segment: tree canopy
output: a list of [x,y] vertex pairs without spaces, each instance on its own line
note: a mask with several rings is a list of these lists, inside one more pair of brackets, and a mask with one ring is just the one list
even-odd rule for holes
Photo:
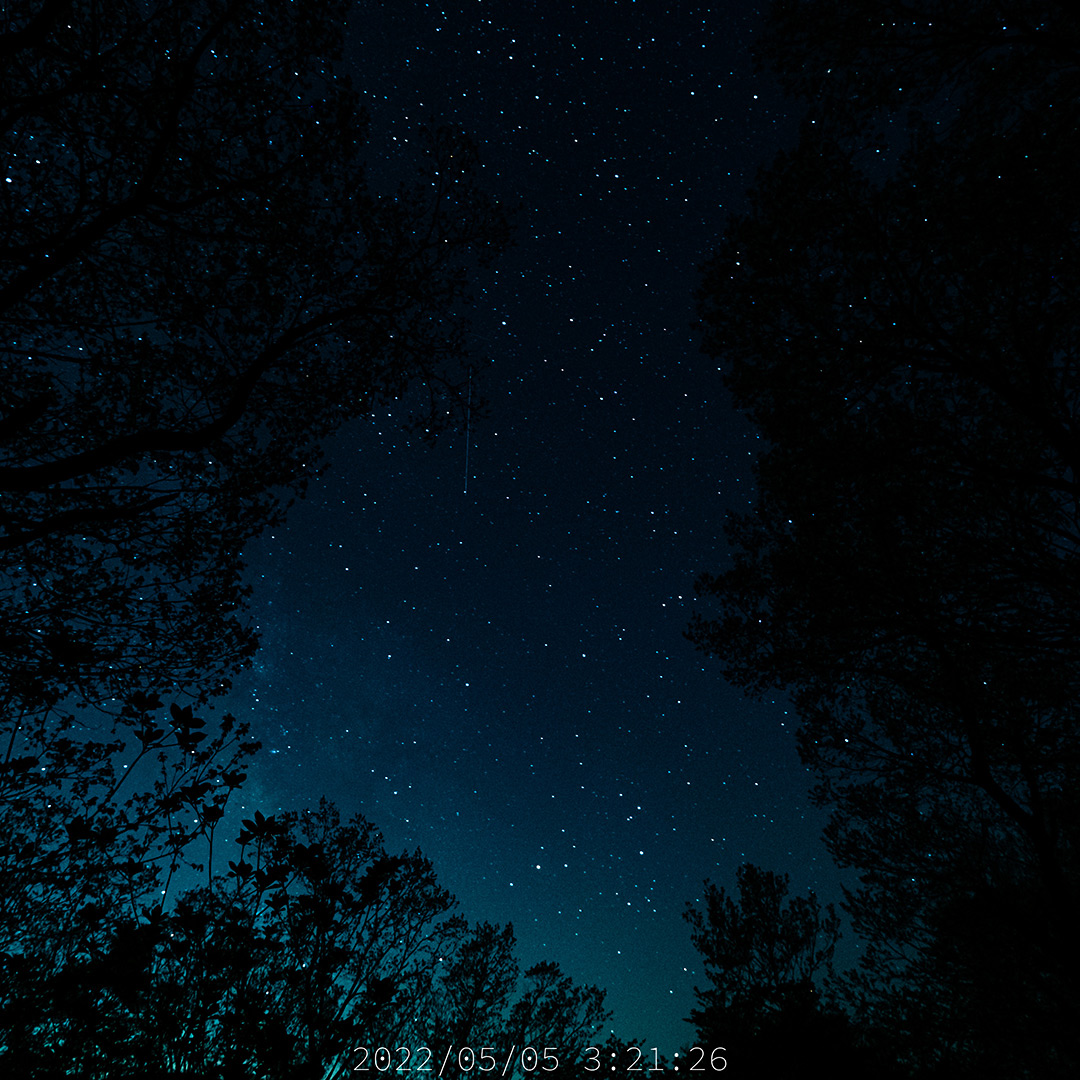
[[183,686],[201,696],[221,691],[254,647],[254,633],[244,617],[241,552],[319,470],[324,439],[342,424],[419,383],[428,391],[420,425],[436,428],[454,412],[464,369],[464,304],[470,271],[507,242],[506,217],[475,185],[475,153],[465,136],[446,129],[420,134],[410,182],[396,190],[372,190],[365,165],[367,121],[358,93],[339,69],[347,3],[334,0],[315,9],[235,0],[6,4],[0,48],[0,323],[0,559],[0,698],[9,712],[72,696],[101,703],[128,690]]
[[800,142],[758,177],[749,212],[731,223],[705,271],[699,299],[705,350],[721,364],[734,397],[764,435],[754,509],[728,523],[733,563],[698,580],[702,608],[689,635],[749,691],[786,690],[799,710],[801,754],[819,776],[817,798],[834,812],[826,837],[839,862],[861,872],[848,908],[869,945],[857,996],[867,1009],[891,1009],[904,1054],[989,1075],[1059,1075],[1075,1067],[1079,1047],[1064,1016],[1078,1004],[1076,932],[1080,655],[1077,290],[1080,283],[1077,152],[1080,23],[1071,5],[968,2],[961,4],[777,3],[763,59],[810,102]]
[[247,0],[14,1],[0,15],[0,951],[0,1058],[21,1075],[323,1075],[379,1008],[411,1009],[439,982],[434,957],[445,937],[447,957],[468,935],[420,855],[389,856],[366,821],[343,825],[329,806],[307,815],[248,818],[233,850],[229,805],[258,746],[246,725],[207,710],[256,648],[242,576],[244,544],[278,519],[320,469],[326,439],[343,424],[416,387],[416,424],[429,433],[457,420],[466,372],[466,298],[476,270],[509,242],[508,217],[478,186],[475,149],[463,134],[446,128],[415,132],[400,186],[377,191],[367,180],[367,119],[357,90],[339,69],[348,3],[262,4]]
[[[608,1018],[601,990],[577,985],[550,961],[519,975],[512,927],[468,926],[421,853],[388,854],[376,829],[361,816],[343,822],[336,808],[325,801],[306,811],[248,818],[207,884],[185,892],[174,905],[140,917],[108,891],[69,906],[62,921],[49,906],[28,916],[21,951],[6,954],[0,982],[0,1062],[19,1076],[150,1077],[344,1077],[357,1069],[374,1072],[427,1064],[434,1074],[448,1053],[466,1048],[557,1047],[571,1076]],[[507,1076],[530,1075],[537,1066],[528,1055],[503,1066]]]
[[720,1030],[729,1017],[745,1029],[760,1030],[770,1015],[781,1011],[790,1000],[812,992],[815,976],[829,974],[839,932],[839,921],[832,906],[822,907],[814,896],[789,898],[790,878],[745,863],[736,873],[737,899],[710,882],[706,882],[703,907],[688,905],[684,915],[691,928],[692,942],[703,959],[710,986],[696,991],[700,1007],[690,1016],[700,1029]]
[[840,932],[840,921],[832,905],[822,905],[814,894],[791,897],[789,877],[746,863],[737,869],[735,894],[707,881],[700,905],[688,904],[683,916],[691,928],[691,939],[703,962],[707,985],[694,988],[698,1006],[690,1014],[699,1047],[722,1048],[723,1071],[735,1077],[780,1076],[821,1069],[834,1077],[899,1076],[877,1033],[857,1029],[832,991],[833,959]]

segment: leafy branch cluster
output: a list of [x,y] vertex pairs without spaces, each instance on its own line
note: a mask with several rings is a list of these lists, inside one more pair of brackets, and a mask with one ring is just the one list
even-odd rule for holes
[[705,270],[699,298],[704,349],[722,364],[735,399],[765,436],[753,508],[729,521],[732,565],[698,580],[702,609],[689,636],[750,693],[787,692],[801,718],[800,753],[819,778],[815,797],[833,814],[825,837],[836,860],[859,875],[845,905],[865,946],[863,964],[848,980],[846,998],[868,1023],[892,1033],[895,1056],[918,1074],[1070,1076],[1080,1055],[1071,1017],[1079,1004],[1077,928],[1080,752],[1080,458],[1078,451],[1080,224],[1076,211],[1080,85],[1080,23],[1071,5],[970,0],[957,4],[778,0],[760,57],[808,104],[801,140],[758,176],[749,213],[731,222]]
[[257,645],[244,611],[243,545],[279,518],[319,470],[324,442],[339,426],[416,387],[417,425],[431,434],[460,417],[470,280],[509,240],[507,215],[478,185],[475,147],[452,129],[422,131],[408,181],[389,193],[371,190],[363,163],[367,122],[357,91],[338,71],[347,4],[309,6],[229,0],[16,2],[4,5],[0,35],[0,492],[0,1061],[18,1076],[305,1077],[345,1074],[354,1046],[465,1040],[587,1046],[607,1018],[600,990],[577,986],[550,962],[519,975],[511,928],[468,927],[421,854],[390,855],[362,816],[343,823],[334,807],[241,819],[231,803],[259,746],[247,725],[206,711]]
[[70,693],[102,705],[132,686],[180,685],[201,698],[227,690],[229,676],[250,658],[257,637],[243,616],[242,550],[318,474],[327,435],[415,385],[427,388],[418,424],[433,432],[460,414],[469,274],[508,243],[508,218],[476,184],[476,150],[465,136],[447,129],[423,132],[409,182],[386,194],[370,189],[364,161],[367,119],[356,90],[338,71],[347,3],[323,4],[317,19],[290,5],[230,0],[49,4],[6,4],[0,79],[0,315],[5,329],[0,344],[0,558],[7,573],[1,578],[0,697],[6,710],[35,709]]

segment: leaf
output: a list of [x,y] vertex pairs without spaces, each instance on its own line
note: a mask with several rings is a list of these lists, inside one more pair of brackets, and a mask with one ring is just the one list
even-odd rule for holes
[[181,707],[175,703],[170,704],[170,714],[174,724],[185,727],[190,727],[193,719],[191,706],[187,706]]

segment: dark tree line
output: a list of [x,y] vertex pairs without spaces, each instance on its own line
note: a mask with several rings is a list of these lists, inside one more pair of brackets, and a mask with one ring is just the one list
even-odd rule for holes
[[723,364],[734,399],[765,436],[753,511],[730,520],[731,565],[698,581],[701,610],[690,636],[748,691],[786,690],[799,712],[801,754],[818,776],[817,799],[833,812],[826,839],[838,862],[859,872],[846,906],[866,946],[864,962],[846,981],[845,998],[865,1025],[891,1033],[894,1057],[919,1075],[1066,1076],[1080,1065],[1080,943],[1077,925],[1080,825],[1080,329],[1077,302],[1080,279],[1080,14],[1066,3],[785,0],[774,5],[762,58],[808,106],[800,142],[758,176],[749,212],[731,223],[706,269],[699,299],[705,350]]
[[[0,1059],[13,1076],[342,1078],[359,1066],[374,1074],[409,1062],[401,1047],[436,1072],[450,1049],[535,1045],[565,1048],[560,1067],[578,1076],[587,1045],[606,1039],[602,991],[575,984],[549,961],[520,974],[511,927],[468,926],[420,853],[389,855],[375,829],[362,816],[343,823],[334,807],[324,802],[312,811],[246,819],[208,885],[186,891],[174,904],[141,911],[128,907],[123,889],[102,889],[61,913],[42,905],[25,915],[18,948],[6,953],[0,1007]],[[514,1065],[506,1075],[522,1075],[530,1066]]]

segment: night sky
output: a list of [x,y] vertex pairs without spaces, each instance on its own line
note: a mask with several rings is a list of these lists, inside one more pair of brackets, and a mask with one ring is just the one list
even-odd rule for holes
[[795,122],[770,78],[753,75],[750,52],[761,14],[750,4],[419,2],[358,3],[350,21],[350,67],[372,110],[371,168],[393,173],[395,144],[419,121],[455,122],[481,147],[484,185],[519,212],[516,245],[478,285],[473,319],[474,390],[488,399],[488,415],[470,425],[467,474],[465,432],[442,436],[433,449],[403,435],[404,407],[346,429],[327,449],[331,469],[287,523],[249,550],[252,609],[263,639],[254,669],[237,684],[231,709],[252,721],[265,747],[242,794],[246,806],[300,808],[326,795],[379,825],[391,850],[422,848],[469,919],[514,923],[522,966],[552,958],[577,980],[606,988],[615,1031],[669,1054],[691,1040],[692,986],[703,981],[681,912],[707,877],[727,887],[744,860],[791,873],[793,892],[812,888],[833,899],[837,876],[818,838],[822,817],[811,808],[785,702],[751,703],[684,639],[696,572],[725,566],[723,516],[749,504],[756,435],[730,408],[716,366],[699,353],[692,323],[698,269],[759,167],[794,136]]

